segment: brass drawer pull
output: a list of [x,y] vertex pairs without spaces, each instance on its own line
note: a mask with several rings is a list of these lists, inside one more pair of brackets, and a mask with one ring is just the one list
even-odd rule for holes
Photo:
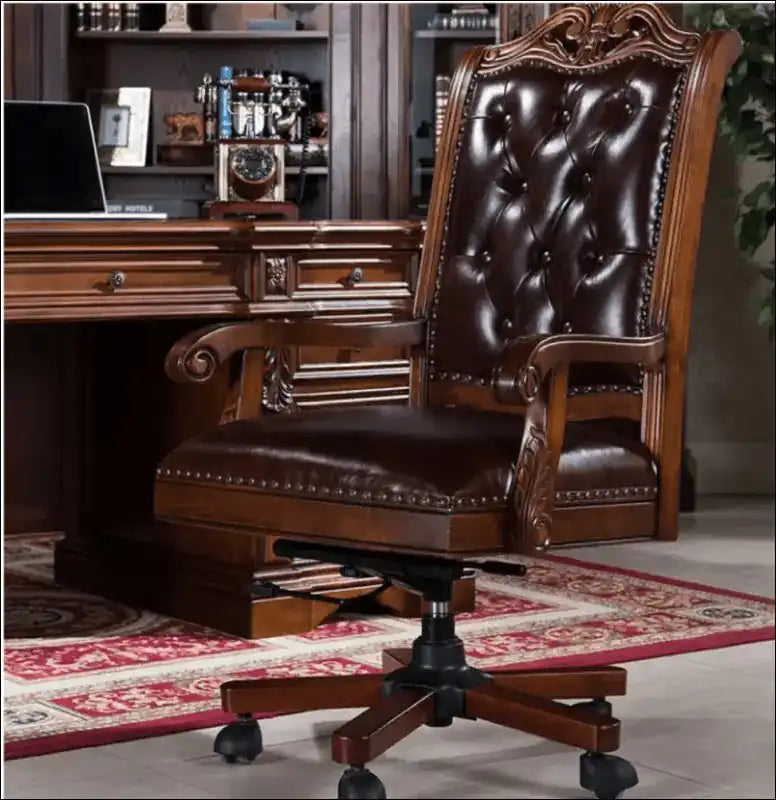
[[113,290],[121,289],[125,284],[126,280],[126,276],[124,272],[120,270],[115,270],[117,271],[113,271],[109,277],[108,282],[109,287]]
[[359,282],[363,279],[364,275],[363,268],[359,267],[354,267],[344,281],[345,285],[353,285]]

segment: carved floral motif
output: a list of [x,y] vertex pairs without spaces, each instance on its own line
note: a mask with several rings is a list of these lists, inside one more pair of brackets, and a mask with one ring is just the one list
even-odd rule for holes
[[550,21],[537,27],[520,38],[486,51],[479,71],[485,73],[506,68],[521,60],[540,60],[563,69],[588,66],[613,61],[632,56],[651,56],[661,61],[679,65],[686,64],[692,59],[700,39],[699,34],[680,30],[663,10],[653,4],[606,4],[568,7],[553,15]]
[[270,257],[266,259],[266,285],[268,294],[287,294],[287,268],[286,259],[281,257]]
[[526,427],[517,467],[515,500],[518,523],[518,535],[539,551],[549,547],[554,499],[552,483],[552,460],[545,432],[533,423],[526,419]]
[[295,410],[296,404],[293,395],[293,369],[291,361],[291,354],[287,348],[268,348],[265,353],[265,363],[264,380],[262,390],[262,407],[267,410],[275,412],[287,412]]

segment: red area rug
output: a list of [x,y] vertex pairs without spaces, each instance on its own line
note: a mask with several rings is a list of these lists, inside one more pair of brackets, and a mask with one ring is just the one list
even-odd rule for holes
[[[4,720],[5,758],[13,759],[218,725],[232,719],[219,710],[218,687],[223,680],[239,678],[329,675],[378,671],[382,649],[408,645],[418,632],[417,622],[393,617],[337,618],[308,634],[249,641],[55,586],[52,579],[53,536],[11,537],[5,543],[5,599]],[[458,617],[458,629],[472,663],[483,669],[609,664],[765,640],[774,637],[774,601],[553,556],[540,559],[520,558],[529,568],[526,578],[478,577],[477,610]]]

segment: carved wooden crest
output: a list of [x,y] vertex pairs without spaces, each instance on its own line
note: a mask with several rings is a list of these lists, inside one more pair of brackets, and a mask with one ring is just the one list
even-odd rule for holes
[[686,64],[692,59],[700,39],[699,34],[679,29],[658,5],[634,3],[630,4],[606,4],[587,6],[571,6],[560,11],[521,38],[487,50],[478,71],[484,73],[502,69],[524,60],[539,60],[559,69],[567,70],[614,62],[633,56],[651,57],[659,61],[676,65]]

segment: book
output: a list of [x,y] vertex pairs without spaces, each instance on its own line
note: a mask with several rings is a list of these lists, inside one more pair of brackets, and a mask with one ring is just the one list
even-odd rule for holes
[[435,126],[434,147],[435,153],[438,148],[441,136],[445,113],[448,101],[451,81],[451,77],[447,75],[435,75],[435,91],[434,114]]

